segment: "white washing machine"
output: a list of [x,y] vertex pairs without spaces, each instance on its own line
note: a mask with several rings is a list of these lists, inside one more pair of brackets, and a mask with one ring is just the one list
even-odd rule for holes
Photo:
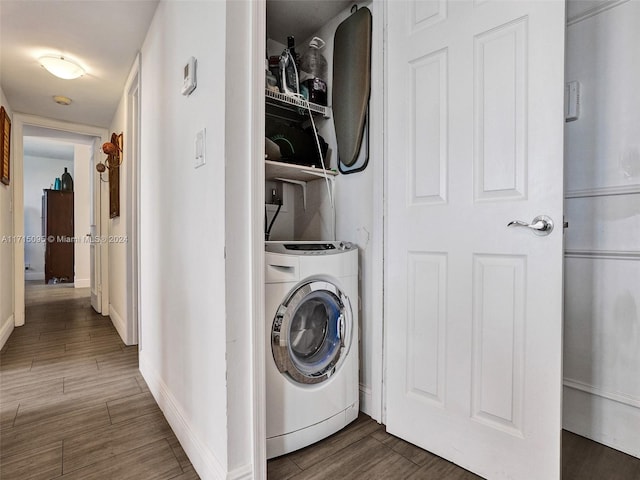
[[340,430],[357,418],[359,407],[358,343],[358,249],[347,242],[266,242],[265,267],[266,338],[267,458],[273,458],[307,446]]

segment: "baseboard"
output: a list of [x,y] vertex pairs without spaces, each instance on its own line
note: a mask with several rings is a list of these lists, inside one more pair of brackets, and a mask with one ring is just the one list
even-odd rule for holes
[[45,275],[44,272],[28,271],[26,269],[25,274],[25,281],[43,281],[43,283],[45,279]]
[[6,342],[14,329],[14,316],[12,313],[5,321],[0,328],[0,349],[3,348]]
[[116,329],[122,340],[126,345],[129,345],[127,335],[127,330],[125,321],[122,318],[113,305],[109,304],[109,315],[111,319],[112,323]]
[[227,476],[227,480],[253,480],[254,476],[253,475],[253,469],[251,465],[244,465],[229,472]]
[[84,279],[74,279],[74,288],[89,288],[90,286],[90,280],[91,279],[88,278]]
[[360,383],[359,387],[360,411],[370,416],[373,416],[372,411],[372,392],[371,388],[365,385],[361,384]]
[[640,408],[608,398],[596,395],[565,385],[563,391],[563,428],[569,431],[630,455],[640,458],[640,444],[638,440],[638,433],[640,429]]
[[220,462],[206,445],[204,441],[196,434],[179,404],[167,386],[147,361],[145,356],[141,355],[139,361],[140,370],[151,392],[199,476],[204,480],[225,480],[233,478],[235,480],[248,479],[252,476],[247,476],[244,467],[228,473]]

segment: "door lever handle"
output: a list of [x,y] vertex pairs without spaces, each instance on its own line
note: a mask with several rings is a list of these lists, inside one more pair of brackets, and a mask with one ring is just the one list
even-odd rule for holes
[[531,224],[520,220],[516,220],[512,221],[507,224],[508,227],[525,227],[533,230],[535,234],[540,235],[547,235],[551,233],[554,227],[553,221],[550,217],[543,215],[534,218]]

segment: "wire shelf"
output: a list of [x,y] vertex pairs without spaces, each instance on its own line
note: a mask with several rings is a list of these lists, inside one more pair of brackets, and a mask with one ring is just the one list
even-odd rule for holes
[[[300,121],[308,116],[308,112],[306,102],[300,99],[291,97],[282,93],[275,92],[265,89],[267,114],[287,119]],[[309,107],[313,114],[321,116],[325,118],[330,118],[331,114],[331,108],[309,102]]]

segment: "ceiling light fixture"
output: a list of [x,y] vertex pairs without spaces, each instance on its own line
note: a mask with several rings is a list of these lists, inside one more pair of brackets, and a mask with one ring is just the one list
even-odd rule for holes
[[53,95],[53,100],[58,104],[65,106],[71,105],[72,101],[70,98],[64,96],[58,95],[54,96]]
[[75,62],[60,55],[44,55],[38,59],[41,65],[48,71],[55,76],[64,79],[74,79],[82,76],[85,74],[85,70]]

